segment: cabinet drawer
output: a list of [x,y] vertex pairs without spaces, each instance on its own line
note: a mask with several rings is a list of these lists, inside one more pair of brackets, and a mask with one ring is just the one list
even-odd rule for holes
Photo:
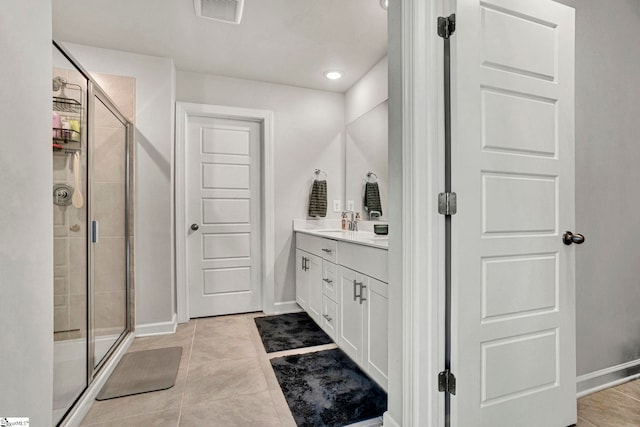
[[337,320],[338,311],[336,302],[325,295],[323,297],[322,321],[321,325],[323,330],[335,341],[336,339],[336,332],[338,323]]
[[337,282],[337,268],[336,264],[323,260],[322,285],[323,290],[323,294],[325,295],[334,301],[338,299],[336,290]]
[[339,259],[339,264],[366,275],[377,279],[388,284],[388,251],[386,250],[339,241],[338,244],[338,250],[340,254]]
[[337,259],[337,242],[333,240],[301,233],[296,233],[296,247],[300,249],[319,256],[324,259],[335,263]]

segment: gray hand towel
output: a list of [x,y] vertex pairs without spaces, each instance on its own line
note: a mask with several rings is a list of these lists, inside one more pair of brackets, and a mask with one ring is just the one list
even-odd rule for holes
[[310,194],[308,214],[311,217],[326,217],[327,207],[327,184],[326,180],[318,181],[320,180],[314,180]]
[[382,217],[382,210],[380,197],[378,183],[376,182],[366,182],[365,187],[364,208],[369,212],[378,211]]

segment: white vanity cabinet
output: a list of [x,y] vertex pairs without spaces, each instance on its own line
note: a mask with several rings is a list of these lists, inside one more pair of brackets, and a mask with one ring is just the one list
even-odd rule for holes
[[388,262],[387,250],[360,244],[334,240],[298,232],[296,236],[296,258],[297,268],[296,279],[297,301],[348,356],[352,359],[383,388],[387,389],[388,355]]

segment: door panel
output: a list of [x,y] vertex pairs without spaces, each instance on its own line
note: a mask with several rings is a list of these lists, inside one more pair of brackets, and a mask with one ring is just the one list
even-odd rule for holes
[[498,427],[502,426],[563,427],[576,422],[574,292],[574,246],[564,246],[561,233],[574,229],[574,10],[548,0],[457,0],[456,31],[452,37],[452,188],[458,195],[458,213],[452,217],[452,336],[451,367],[457,378],[457,394],[451,397],[451,419],[454,426]]
[[261,168],[261,127],[257,122],[206,117],[190,117],[187,126],[186,156],[187,168],[187,227],[194,223],[198,226],[196,230],[190,229],[187,244],[187,257],[189,288],[190,316],[197,317],[256,311],[262,308],[260,279],[262,258],[260,244],[261,222],[261,186],[260,182]]
[[386,390],[388,381],[388,288],[387,284],[372,278],[366,278],[367,282],[367,294],[365,304],[366,325],[364,329],[366,331],[365,362],[366,369],[369,375],[373,378]]
[[309,282],[306,270],[307,260],[308,254],[305,252],[298,249],[296,251],[296,303],[306,311],[308,307],[309,291]]
[[321,324],[322,304],[323,287],[322,274],[322,258],[311,254],[307,254],[308,259],[306,272],[307,276],[309,290],[308,311],[309,315],[319,324]]
[[338,265],[338,275],[340,298],[339,311],[340,309],[339,320],[338,340],[341,349],[355,361],[361,364],[363,353],[363,341],[364,313],[363,306],[355,296],[356,291],[361,292],[354,283],[363,283],[364,277],[360,274],[354,271]]

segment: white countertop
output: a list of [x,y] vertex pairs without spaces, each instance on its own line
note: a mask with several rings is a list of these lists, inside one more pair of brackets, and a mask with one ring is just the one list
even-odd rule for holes
[[363,221],[362,230],[356,231],[342,231],[340,228],[340,220],[334,220],[315,221],[299,220],[294,220],[294,231],[325,238],[357,244],[369,246],[378,248],[388,250],[388,235],[376,235],[373,231],[367,230],[368,226],[368,221]]

